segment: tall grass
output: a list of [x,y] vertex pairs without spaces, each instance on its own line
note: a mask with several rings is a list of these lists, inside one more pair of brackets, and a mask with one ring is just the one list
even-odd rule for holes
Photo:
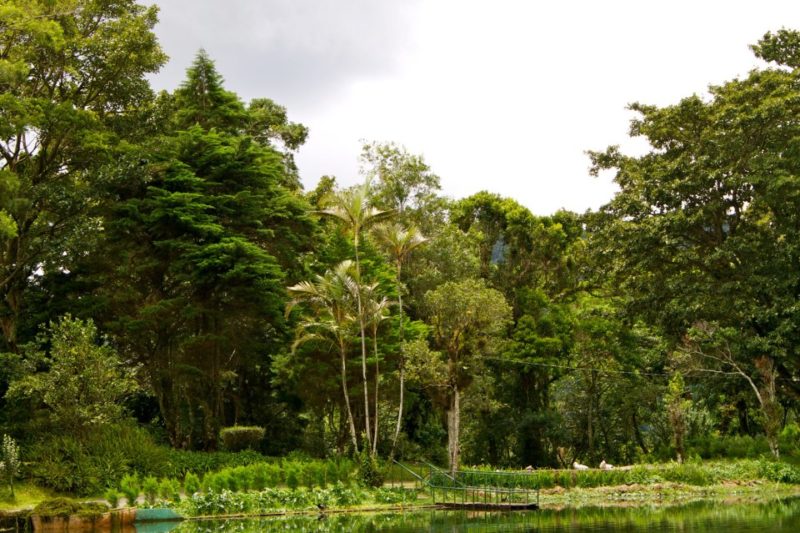
[[586,488],[633,484],[652,484],[664,482],[672,482],[698,486],[706,486],[727,482],[745,482],[759,480],[786,483],[800,483],[800,469],[787,463],[762,460],[744,460],[733,462],[693,462],[684,464],[672,463],[652,465],[639,465],[629,469],[595,470],[555,470],[545,469],[528,472],[520,471],[498,471],[487,468],[481,468],[459,472],[454,481],[442,473],[432,475],[431,482],[438,486],[450,486],[457,484],[468,486],[492,486],[510,488],[543,489],[558,487],[569,488]]

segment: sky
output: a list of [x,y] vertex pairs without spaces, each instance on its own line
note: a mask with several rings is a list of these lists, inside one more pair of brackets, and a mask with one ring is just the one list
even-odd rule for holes
[[556,1],[490,0],[155,0],[161,11],[156,33],[171,61],[151,80],[154,88],[172,90],[180,84],[197,51],[204,47],[231,89],[245,101],[265,96],[288,108],[289,120],[307,125],[311,135],[296,157],[305,189],[312,189],[321,175],[334,175],[343,187],[360,181],[358,156],[365,141],[395,142],[422,156],[441,180],[443,194],[460,199],[482,190],[514,198],[537,215],[547,215],[563,208],[578,212],[597,208],[611,199],[616,189],[610,173],[591,178],[586,152],[617,144],[630,155],[646,152],[646,142],[627,136],[632,113],[625,108],[632,101],[665,106],[763,66],[747,48],[766,32],[783,28],[800,29],[800,2],[788,0],[729,1],[565,0]]

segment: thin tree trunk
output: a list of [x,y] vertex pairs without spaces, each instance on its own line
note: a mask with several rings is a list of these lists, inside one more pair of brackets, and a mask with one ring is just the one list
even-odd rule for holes
[[402,288],[400,279],[401,271],[401,262],[397,260],[397,285],[399,313],[399,339],[400,343],[399,366],[399,402],[397,420],[391,448],[390,453],[390,461],[393,460],[401,426],[404,403],[404,356],[402,351],[402,347],[404,339],[404,315],[402,299]]
[[361,295],[361,288],[360,265],[358,249],[358,235],[356,234],[354,241],[355,258],[356,266],[356,282],[357,310],[359,317],[361,343],[362,377],[364,394],[365,426],[367,443],[366,448],[371,450],[372,446],[372,437],[370,427],[369,392],[368,388],[366,356],[365,323]]
[[377,322],[375,322],[373,326],[373,349],[375,360],[375,374],[374,397],[374,437],[372,443],[372,454],[375,455],[377,451],[379,420],[379,411],[378,407],[379,397],[379,358],[377,338]]
[[348,422],[355,453],[358,453],[358,446],[357,435],[351,408],[350,406],[346,375],[346,350],[343,342],[340,340],[341,372],[341,379],[346,412]]
[[451,389],[450,405],[447,414],[448,438],[448,445],[449,465],[451,474],[454,478],[459,466],[460,452],[460,447],[459,443],[460,435],[460,395],[458,385],[454,384]]

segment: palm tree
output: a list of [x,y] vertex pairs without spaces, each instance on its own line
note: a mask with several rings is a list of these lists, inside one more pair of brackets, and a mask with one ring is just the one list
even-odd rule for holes
[[[386,223],[375,227],[373,234],[386,253],[394,260],[396,269],[396,281],[398,297],[399,317],[399,338],[401,345],[404,339],[404,333],[401,272],[403,264],[408,258],[412,251],[426,242],[427,238],[422,235],[416,227],[412,226],[406,228],[396,223]],[[391,449],[390,457],[394,456],[395,449],[401,426],[404,401],[404,359],[401,351],[399,362],[400,381],[399,404],[397,421]]]
[[352,313],[352,297],[359,292],[357,284],[351,274],[353,270],[353,261],[346,260],[338,264],[334,269],[326,271],[324,275],[317,275],[314,281],[303,281],[287,289],[293,299],[287,304],[286,313],[287,317],[296,304],[306,304],[310,309],[313,315],[304,317],[297,326],[296,339],[292,347],[293,353],[300,344],[312,340],[327,340],[338,349],[340,359],[341,383],[349,429],[355,452],[358,452],[357,435],[349,399],[346,374],[346,367],[348,336],[354,320]]
[[375,359],[374,396],[374,403],[375,409],[373,429],[374,431],[374,436],[372,440],[372,454],[375,455],[377,448],[379,420],[378,406],[379,398],[379,381],[380,377],[378,343],[377,340],[378,329],[382,321],[386,319],[389,308],[391,304],[390,300],[378,293],[378,284],[375,283],[363,288],[364,294],[364,309],[367,324],[371,327],[371,334],[373,342],[373,355]]
[[371,447],[371,440],[369,404],[369,396],[366,366],[366,325],[360,288],[361,282],[359,246],[362,231],[394,215],[394,210],[381,211],[370,204],[369,195],[370,183],[368,179],[363,185],[338,192],[331,197],[331,204],[328,208],[318,211],[319,214],[339,219],[353,235],[355,262],[355,280],[360,289],[356,291],[356,300],[360,331],[362,363],[362,376],[364,392],[365,419],[367,442]]

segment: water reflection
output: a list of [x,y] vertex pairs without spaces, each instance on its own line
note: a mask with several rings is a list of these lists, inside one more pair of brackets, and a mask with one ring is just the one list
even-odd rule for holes
[[137,533],[252,533],[266,531],[359,532],[395,531],[402,532],[446,532],[462,531],[479,532],[502,531],[559,532],[699,532],[722,531],[734,533],[759,531],[785,533],[800,531],[800,498],[755,504],[716,502],[701,502],[678,507],[612,508],[590,508],[507,513],[426,511],[361,514],[332,514],[316,516],[296,516],[265,519],[189,522],[177,524],[137,527]]

